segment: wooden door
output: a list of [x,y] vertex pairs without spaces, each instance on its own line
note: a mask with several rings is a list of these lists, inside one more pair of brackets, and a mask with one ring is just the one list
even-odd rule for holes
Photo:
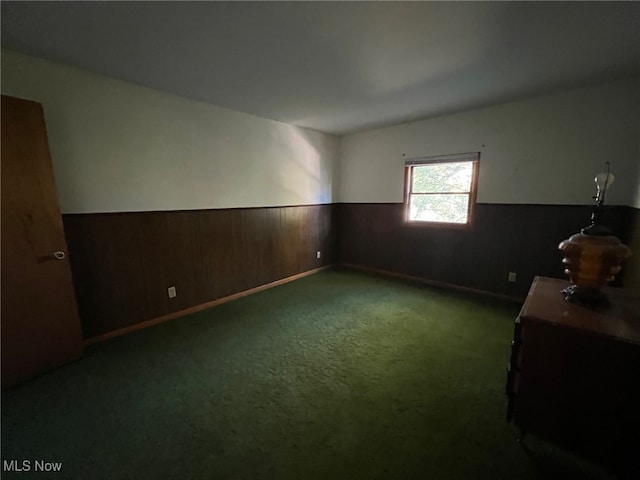
[[74,359],[81,354],[82,336],[70,269],[66,253],[66,245],[51,162],[42,107],[39,103],[3,96],[1,102],[1,345],[2,388],[10,386]]

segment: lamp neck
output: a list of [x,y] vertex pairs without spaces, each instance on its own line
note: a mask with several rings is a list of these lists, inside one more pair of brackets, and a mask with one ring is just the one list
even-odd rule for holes
[[594,207],[592,211],[591,220],[589,225],[580,230],[583,234],[595,236],[606,236],[613,235],[612,231],[607,227],[603,225],[602,220],[604,213],[604,207],[602,207],[602,202],[598,202]]

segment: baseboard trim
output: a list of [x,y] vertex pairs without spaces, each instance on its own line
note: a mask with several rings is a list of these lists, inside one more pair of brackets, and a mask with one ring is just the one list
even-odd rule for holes
[[87,346],[159,324],[174,319],[194,313],[222,304],[232,301],[275,287],[303,278],[333,267],[335,265],[332,264],[313,269],[272,282],[247,290],[243,291],[192,307],[175,312],[152,319],[144,321],[90,338],[84,339],[83,346]]
[[443,288],[453,290],[480,295],[517,303],[522,303],[525,297],[519,297],[500,294],[483,290],[466,287],[445,282],[438,281],[387,270],[350,263],[338,263],[339,267],[347,268],[384,276],[406,280],[439,288]]

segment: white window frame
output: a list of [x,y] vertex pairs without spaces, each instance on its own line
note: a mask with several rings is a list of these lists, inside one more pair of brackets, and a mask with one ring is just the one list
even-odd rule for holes
[[[411,225],[415,225],[466,228],[470,228],[472,225],[476,199],[480,152],[470,152],[466,153],[411,158],[405,161],[405,185],[404,206],[405,222]],[[450,192],[458,194],[467,194],[469,198],[466,223],[442,222],[438,222],[419,220],[410,220],[410,213],[412,195],[428,195],[432,193],[414,193],[411,191],[413,182],[413,167],[446,163],[461,163],[467,162],[472,163],[472,171],[471,184],[468,192]],[[448,192],[432,192],[440,194]]]

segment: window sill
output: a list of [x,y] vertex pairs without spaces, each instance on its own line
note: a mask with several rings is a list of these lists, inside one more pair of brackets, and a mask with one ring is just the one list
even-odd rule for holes
[[456,223],[435,222],[421,221],[413,221],[405,220],[404,225],[408,227],[415,228],[439,229],[462,230],[472,230],[472,225],[470,221],[464,224]]

